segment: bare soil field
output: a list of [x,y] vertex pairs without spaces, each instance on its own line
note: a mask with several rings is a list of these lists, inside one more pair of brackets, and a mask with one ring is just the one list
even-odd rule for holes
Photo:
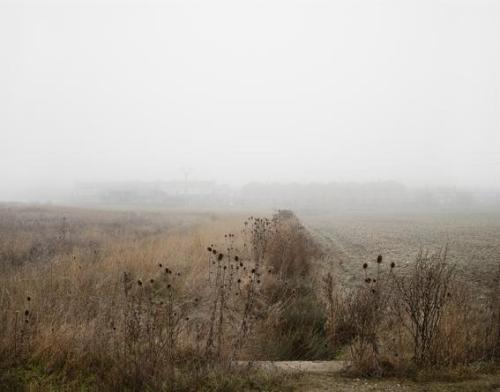
[[328,250],[328,263],[349,283],[355,283],[363,263],[373,261],[380,253],[388,263],[394,262],[399,267],[413,262],[420,250],[432,252],[447,246],[449,260],[453,261],[473,279],[481,280],[490,277],[500,263],[500,213],[437,213],[435,214],[379,215],[346,215],[342,216],[326,215],[317,216],[311,215],[301,215],[300,217],[315,234],[318,239]]

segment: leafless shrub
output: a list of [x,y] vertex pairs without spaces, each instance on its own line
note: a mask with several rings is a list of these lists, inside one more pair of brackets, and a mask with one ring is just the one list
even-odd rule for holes
[[414,361],[418,366],[435,363],[437,359],[435,350],[440,324],[445,313],[445,306],[452,295],[450,291],[456,275],[455,266],[446,261],[446,250],[433,254],[419,253],[409,273],[405,274],[393,274],[395,312],[401,323],[409,332],[413,340],[413,351]]
[[[433,254],[420,252],[413,264],[404,269],[398,269],[393,262],[388,269],[381,269],[382,259],[378,258],[376,276],[369,276],[369,266],[366,262],[363,266],[365,273],[365,286],[360,286],[346,296],[340,309],[350,317],[348,323],[354,333],[350,347],[354,371],[366,375],[381,374],[405,374],[409,371],[433,368],[452,368],[486,360],[492,357],[496,340],[495,306],[488,305],[480,288],[466,281],[453,264],[448,262],[446,250]],[[490,304],[496,296],[490,291]],[[337,315],[335,320],[343,320]]]

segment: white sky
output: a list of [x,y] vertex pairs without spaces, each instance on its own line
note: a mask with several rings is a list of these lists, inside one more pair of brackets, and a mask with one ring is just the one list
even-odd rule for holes
[[127,1],[0,1],[0,194],[42,185],[59,186],[77,181],[180,179],[183,167],[191,167],[192,177],[236,184],[248,181],[348,181],[395,180],[415,186],[446,185],[465,187],[500,187],[500,1],[428,0],[361,1],[221,0],[163,2]]

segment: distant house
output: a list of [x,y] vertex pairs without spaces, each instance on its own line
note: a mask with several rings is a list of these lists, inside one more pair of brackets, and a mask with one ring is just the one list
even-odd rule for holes
[[214,197],[217,194],[218,188],[215,182],[207,181],[193,181],[189,182],[181,181],[158,181],[156,182],[112,182],[90,183],[80,183],[75,186],[73,197],[77,202],[98,203],[152,203],[156,204],[173,203],[177,204],[183,200]]

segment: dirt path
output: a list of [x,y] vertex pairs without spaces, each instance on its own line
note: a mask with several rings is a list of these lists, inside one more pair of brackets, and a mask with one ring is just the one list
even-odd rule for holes
[[488,375],[480,376],[476,379],[458,382],[425,382],[417,383],[405,380],[371,380],[346,378],[336,374],[304,374],[291,384],[291,391],[318,392],[328,392],[326,391],[338,392],[413,392],[500,392],[500,375]]
[[414,382],[409,380],[395,379],[364,379],[347,377],[342,374],[342,370],[346,367],[346,362],[342,361],[255,361],[251,362],[239,361],[238,365],[255,367],[268,372],[281,371],[290,375],[289,383],[283,386],[283,391],[325,392],[329,391],[336,392],[438,392],[500,392],[500,374],[478,375],[476,379],[454,382]]
[[340,373],[346,366],[346,361],[250,361],[238,361],[238,365],[243,366],[248,366],[267,371],[280,371],[292,374],[302,373],[307,374],[327,374]]

